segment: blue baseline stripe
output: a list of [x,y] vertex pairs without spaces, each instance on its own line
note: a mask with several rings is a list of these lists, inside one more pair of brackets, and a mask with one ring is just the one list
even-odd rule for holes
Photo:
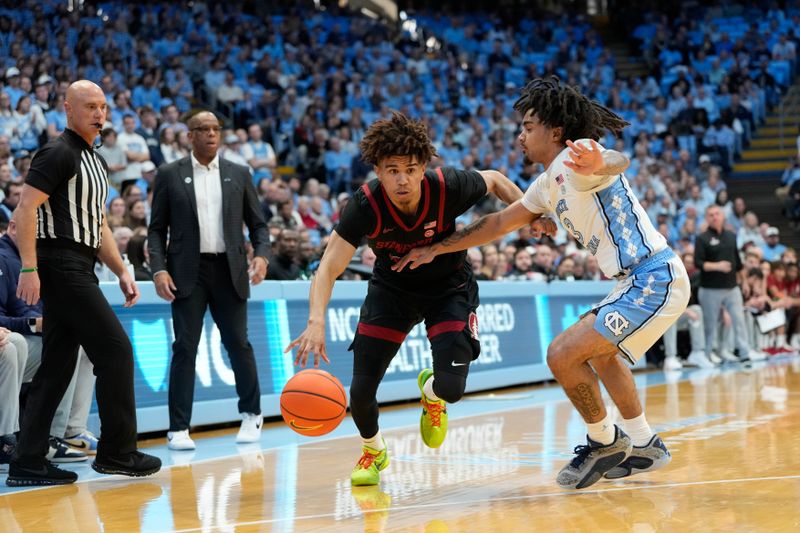
[[539,330],[539,336],[540,352],[542,357],[542,361],[546,362],[547,349],[552,340],[552,323],[549,306],[549,299],[547,295],[536,295],[534,298],[536,313],[536,319]]
[[621,249],[611,229],[611,223],[608,215],[605,210],[605,207],[599,196],[599,193],[595,193],[594,196],[599,210],[605,221],[605,227],[608,238],[610,239],[617,252],[616,256],[617,258],[618,270],[623,270],[622,263]]
[[641,329],[652,321],[666,305],[669,300],[672,285],[675,280],[672,270],[672,265],[666,263],[669,274],[669,281],[662,301],[649,317],[645,319],[642,323],[627,334],[619,342],[621,343]]
[[272,392],[279,395],[285,384],[294,374],[293,360],[291,352],[284,354],[283,350],[291,341],[288,326],[289,321],[286,300],[264,300],[265,325],[267,333],[267,341],[272,372]]
[[652,247],[648,245],[645,233],[642,227],[642,222],[636,211],[634,203],[634,195],[623,173],[620,178],[620,182],[622,183],[622,187],[626,190],[626,196],[630,202],[631,207],[631,211],[637,221],[636,226],[641,238],[643,244],[651,254],[654,250]]

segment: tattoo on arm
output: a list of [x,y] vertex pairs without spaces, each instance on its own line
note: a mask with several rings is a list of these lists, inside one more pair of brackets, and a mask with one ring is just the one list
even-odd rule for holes
[[592,420],[601,414],[601,410],[589,384],[582,383],[570,390],[566,390],[567,395],[581,416],[586,420]]
[[603,167],[594,172],[594,175],[610,176],[617,175],[625,171],[631,163],[625,155],[613,150],[608,150],[602,153],[603,161]]
[[486,218],[483,217],[459,231],[454,233],[442,241],[441,244],[446,247],[446,246],[455,245],[468,236],[482,228],[486,223]]

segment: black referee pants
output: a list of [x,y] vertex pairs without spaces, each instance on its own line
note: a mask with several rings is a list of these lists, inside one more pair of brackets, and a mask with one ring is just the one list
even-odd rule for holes
[[179,431],[189,429],[191,420],[195,382],[195,369],[198,346],[201,336],[206,309],[210,308],[211,315],[219,330],[222,343],[228,353],[235,381],[236,392],[239,397],[238,408],[240,413],[260,414],[260,389],[253,347],[247,337],[247,300],[240,298],[233,284],[228,263],[225,254],[219,254],[215,257],[201,257],[198,281],[191,293],[183,298],[176,298],[172,303],[173,330],[175,338],[170,368],[168,397],[169,405],[170,431]]
[[57,407],[69,383],[76,365],[79,346],[83,346],[94,367],[96,378],[96,396],[101,424],[101,433],[97,455],[114,455],[135,451],[137,431],[133,382],[133,354],[130,340],[100,289],[93,271],[94,259],[88,248],[84,251],[40,245],[37,250],[43,312],[43,344],[41,365],[33,379],[22,424],[17,454],[21,462],[38,459],[48,453],[49,428]]

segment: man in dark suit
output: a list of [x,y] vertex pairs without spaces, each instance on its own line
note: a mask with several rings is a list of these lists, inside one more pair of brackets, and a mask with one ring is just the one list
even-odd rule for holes
[[[214,113],[204,111],[193,116],[188,123],[192,152],[190,156],[161,167],[155,180],[148,244],[155,285],[158,295],[171,303],[175,338],[169,378],[169,403],[170,425],[168,444],[171,449],[188,450],[196,447],[189,436],[195,377],[195,361],[206,309],[209,305],[212,316],[220,331],[222,342],[229,355],[239,397],[238,408],[244,418],[236,442],[254,442],[259,440],[261,427],[260,392],[253,350],[247,338],[247,299],[249,295],[248,277],[255,286],[266,277],[269,239],[257,195],[248,168],[218,157],[221,127]],[[248,268],[242,224],[247,225],[254,250],[254,258]]]

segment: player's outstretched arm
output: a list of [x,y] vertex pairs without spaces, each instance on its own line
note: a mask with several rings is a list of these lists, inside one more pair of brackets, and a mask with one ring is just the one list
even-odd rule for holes
[[492,193],[500,200],[509,205],[522,198],[523,194],[519,187],[499,171],[493,170],[478,171],[482,176],[486,184],[488,193]]
[[329,363],[325,342],[325,312],[331,297],[333,285],[338,277],[343,272],[350,262],[356,250],[354,246],[342,238],[334,230],[321,260],[320,265],[312,281],[309,299],[309,317],[306,329],[286,347],[285,353],[296,347],[295,365],[305,366],[309,355],[314,355],[314,367],[318,367],[320,358]]
[[412,270],[431,261],[438,255],[454,252],[485,244],[521,227],[531,223],[541,215],[530,212],[519,200],[501,211],[487,215],[460,230],[438,243],[425,247],[416,248],[412,250],[391,267],[394,271],[400,271],[409,264]]
[[631,161],[623,154],[614,150],[603,150],[594,140],[590,140],[590,147],[581,142],[577,143],[568,140],[566,144],[570,149],[569,156],[570,160],[565,160],[564,165],[572,170],[577,174],[584,176],[615,176],[627,169]]

